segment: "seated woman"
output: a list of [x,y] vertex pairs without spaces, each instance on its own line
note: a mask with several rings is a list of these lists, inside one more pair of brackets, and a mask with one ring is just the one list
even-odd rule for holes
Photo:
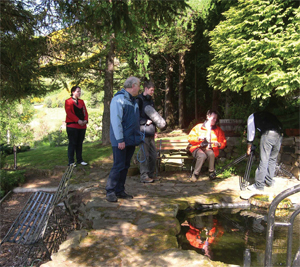
[[191,144],[190,151],[196,159],[195,169],[192,175],[191,181],[196,182],[200,173],[202,166],[206,159],[208,160],[209,177],[212,181],[216,176],[214,167],[215,159],[219,154],[219,149],[225,148],[227,143],[224,132],[220,127],[216,125],[218,118],[217,112],[213,110],[209,110],[206,115],[206,122],[198,124],[190,131],[188,138],[189,143]]

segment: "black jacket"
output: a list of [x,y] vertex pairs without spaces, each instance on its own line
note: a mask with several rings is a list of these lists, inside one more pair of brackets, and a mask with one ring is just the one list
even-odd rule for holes
[[139,106],[140,116],[140,130],[143,134],[145,131],[145,136],[148,137],[153,137],[155,134],[156,130],[156,126],[154,122],[153,121],[150,125],[146,125],[147,120],[151,120],[147,114],[145,112],[145,108],[147,105],[151,105],[154,109],[154,103],[151,96],[150,95],[144,96],[142,92],[141,94],[137,96],[136,100]]

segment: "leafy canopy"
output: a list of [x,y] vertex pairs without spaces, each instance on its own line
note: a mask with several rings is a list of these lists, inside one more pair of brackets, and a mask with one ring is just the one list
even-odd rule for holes
[[210,34],[212,51],[212,65],[208,68],[209,74],[209,83],[215,89],[223,91],[230,90],[237,92],[244,91],[251,91],[252,98],[260,98],[265,99],[272,95],[283,96],[295,93],[299,90],[300,84],[300,8],[297,1],[283,0],[239,0],[237,6],[232,7],[224,13],[226,20],[221,22]]

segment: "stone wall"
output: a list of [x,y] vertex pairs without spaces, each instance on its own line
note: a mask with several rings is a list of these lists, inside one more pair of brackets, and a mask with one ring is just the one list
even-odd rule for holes
[[[299,180],[300,164],[300,136],[296,136],[294,137],[284,137],[282,143],[280,151],[278,158],[278,164],[282,164],[281,166],[286,170],[290,172]],[[227,137],[227,146],[224,150],[220,150],[220,158],[235,159],[247,151],[245,149],[246,147],[246,141],[240,137]]]

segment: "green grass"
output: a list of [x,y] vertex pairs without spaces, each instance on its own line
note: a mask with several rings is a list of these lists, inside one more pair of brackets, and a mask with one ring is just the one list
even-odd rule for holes
[[[17,153],[17,164],[18,168],[52,169],[57,165],[62,166],[67,166],[68,162],[67,151],[67,146],[53,147],[46,146],[33,149],[27,152]],[[112,150],[111,146],[103,146],[98,142],[91,143],[83,143],[83,159],[90,164],[96,165],[100,165],[104,161],[112,154]],[[14,155],[8,155],[5,160],[5,168],[13,168],[14,164]]]

